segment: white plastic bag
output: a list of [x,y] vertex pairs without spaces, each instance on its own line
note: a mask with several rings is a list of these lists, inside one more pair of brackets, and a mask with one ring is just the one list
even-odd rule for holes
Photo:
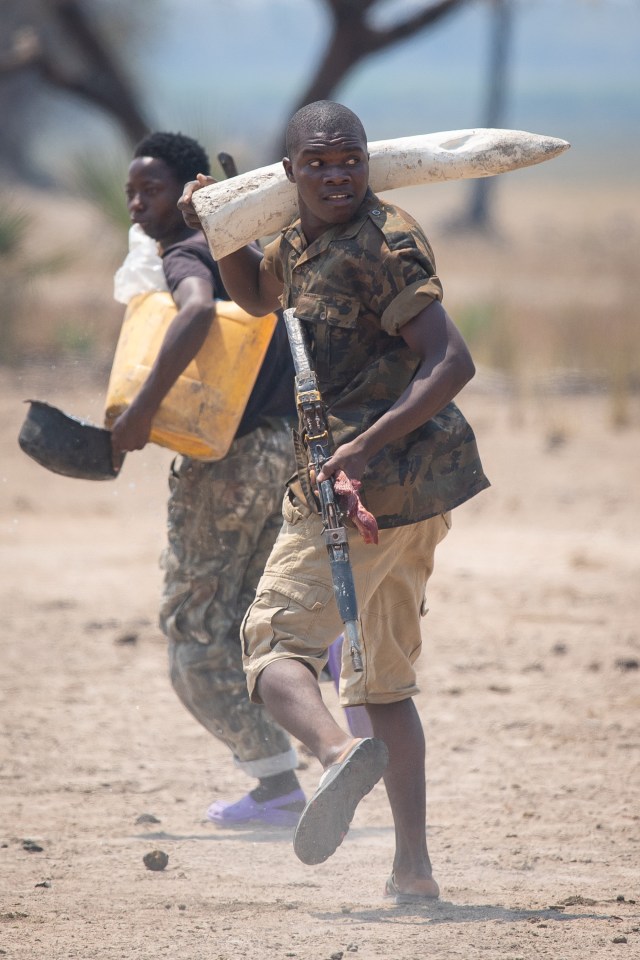
[[168,289],[165,278],[161,258],[157,251],[156,242],[143,231],[139,224],[133,224],[129,231],[129,252],[123,263],[114,276],[114,297],[116,301],[126,304],[137,294],[154,291]]

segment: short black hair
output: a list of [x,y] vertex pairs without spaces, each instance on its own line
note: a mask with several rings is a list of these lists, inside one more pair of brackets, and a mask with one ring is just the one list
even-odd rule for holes
[[355,113],[343,105],[332,101],[320,100],[306,105],[299,109],[291,118],[287,126],[286,135],[286,144],[287,154],[290,159],[300,143],[306,136],[322,131],[333,132],[338,125],[344,130],[363,140],[366,145],[367,139],[363,124]]
[[202,146],[195,140],[180,133],[154,132],[142,139],[134,149],[134,157],[150,157],[161,160],[171,169],[179,183],[183,184],[194,179],[198,173],[210,174],[210,163],[208,155]]

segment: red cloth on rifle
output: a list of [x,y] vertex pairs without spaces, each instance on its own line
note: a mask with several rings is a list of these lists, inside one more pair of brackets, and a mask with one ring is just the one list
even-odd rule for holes
[[362,485],[359,480],[352,480],[342,471],[337,471],[334,477],[334,492],[341,500],[340,506],[353,522],[366,543],[378,543],[378,527],[376,519],[362,504],[358,492]]

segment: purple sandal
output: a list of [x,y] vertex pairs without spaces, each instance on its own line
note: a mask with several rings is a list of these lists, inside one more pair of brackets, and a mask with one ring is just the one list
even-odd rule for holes
[[[252,798],[251,794],[247,794],[238,801],[231,803],[216,801],[208,808],[206,816],[209,821],[221,826],[233,826],[246,824],[252,822],[260,822],[271,826],[286,827],[296,827],[305,803],[305,796],[302,790],[298,789],[290,793],[267,801],[258,802]],[[289,809],[295,803],[300,809]]]

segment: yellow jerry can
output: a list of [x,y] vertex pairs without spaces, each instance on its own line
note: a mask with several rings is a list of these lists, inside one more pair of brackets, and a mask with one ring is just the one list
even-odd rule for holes
[[[202,348],[175,383],[162,402],[153,421],[150,441],[199,460],[218,460],[226,455],[245,409],[277,322],[277,316],[272,313],[260,318],[253,317],[233,302],[216,301],[216,314]],[[160,348],[167,329],[177,312],[172,296],[166,290],[137,294],[128,304],[116,349],[108,386],[105,407],[105,425],[110,428],[117,418],[130,404],[147,378]]]

